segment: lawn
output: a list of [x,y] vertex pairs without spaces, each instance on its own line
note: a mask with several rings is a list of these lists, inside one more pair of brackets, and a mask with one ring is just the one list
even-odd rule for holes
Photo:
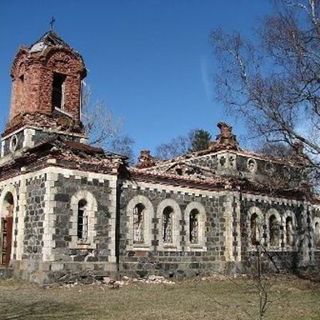
[[[181,281],[174,284],[156,284],[130,283],[118,289],[111,289],[107,286],[102,284],[42,288],[36,285],[11,279],[0,281],[0,320],[25,319],[78,319],[154,320],[159,319],[171,320],[208,319],[257,319],[258,303],[258,295],[251,281],[246,279],[235,279],[219,280],[210,278],[205,280],[197,279]],[[283,320],[304,319],[320,319],[320,283],[313,282],[292,277],[290,278],[279,277],[269,280],[271,286],[269,299],[273,301],[269,306],[265,319],[279,319]]]

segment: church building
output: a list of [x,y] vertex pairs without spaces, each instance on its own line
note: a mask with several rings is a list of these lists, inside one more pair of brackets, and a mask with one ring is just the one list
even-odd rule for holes
[[301,147],[298,143],[286,161],[242,150],[229,124],[218,123],[219,134],[206,150],[191,153],[166,161],[157,160],[146,150],[141,151],[138,164],[130,167],[126,158],[88,144],[81,118],[81,84],[86,75],[86,67],[82,56],[54,32],[50,30],[31,46],[20,48],[13,61],[11,70],[12,94],[9,118],[1,138],[0,177],[0,270],[9,269],[17,277],[40,283],[63,282],[94,277],[125,275],[139,277],[155,274],[179,278],[217,273],[244,273],[252,271],[258,247],[264,248],[264,268],[276,271],[304,268],[320,268],[320,202],[310,189],[305,171],[306,161]]

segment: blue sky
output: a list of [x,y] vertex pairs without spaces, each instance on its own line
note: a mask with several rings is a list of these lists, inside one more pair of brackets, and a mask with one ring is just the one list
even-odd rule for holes
[[85,61],[89,72],[86,81],[90,86],[96,99],[103,100],[116,116],[124,120],[124,131],[135,140],[134,152],[145,148],[154,151],[156,146],[194,128],[203,128],[216,135],[216,123],[222,120],[228,120],[234,127],[235,134],[243,135],[243,126],[226,116],[222,106],[215,98],[213,87],[213,78],[216,62],[213,57],[209,41],[209,32],[218,27],[228,31],[236,30],[249,35],[262,16],[270,12],[271,6],[268,0],[93,0],[27,0],[0,0],[0,37],[1,41],[0,60],[0,127],[3,129],[7,117],[10,101],[11,82],[9,72],[13,58],[19,46],[23,44],[29,45],[49,29],[50,17],[54,16],[56,20],[55,30],[62,38],[81,53]]

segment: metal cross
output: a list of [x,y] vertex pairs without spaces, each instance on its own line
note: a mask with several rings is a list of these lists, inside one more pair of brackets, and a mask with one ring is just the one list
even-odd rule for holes
[[53,31],[54,29],[54,25],[55,21],[56,21],[54,17],[52,16],[51,20],[49,24],[50,24],[50,30]]

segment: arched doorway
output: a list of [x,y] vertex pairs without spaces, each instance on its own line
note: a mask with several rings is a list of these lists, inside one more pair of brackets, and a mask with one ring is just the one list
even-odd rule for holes
[[0,253],[1,251],[0,260],[1,265],[9,265],[10,261],[12,242],[12,231],[13,221],[14,203],[14,199],[12,193],[8,192],[5,196],[2,204],[0,216],[1,216],[0,231]]

